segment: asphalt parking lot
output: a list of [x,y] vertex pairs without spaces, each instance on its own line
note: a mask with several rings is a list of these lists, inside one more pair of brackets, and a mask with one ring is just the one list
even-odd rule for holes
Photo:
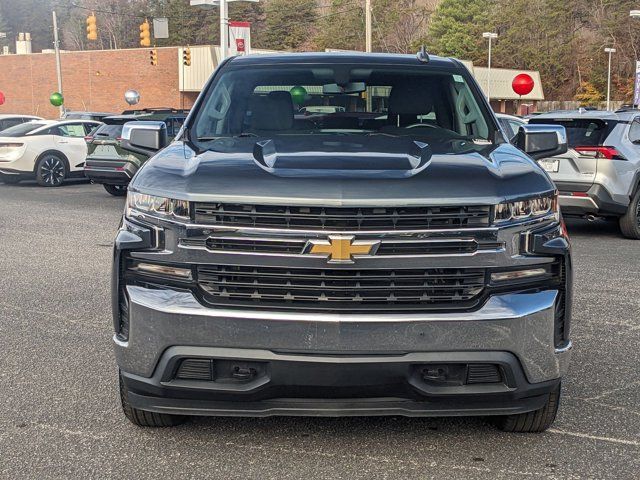
[[0,478],[148,478],[289,479],[520,478],[639,478],[640,447],[640,241],[623,240],[613,223],[575,221],[568,224],[574,246],[576,277],[573,334],[575,348],[558,419],[551,431],[536,436],[499,433],[481,419],[352,418],[348,419],[283,418],[262,419],[198,418],[178,428],[153,430],[136,428],[121,414],[117,392],[117,373],[112,351],[109,282],[111,244],[125,200],[109,196],[100,186],[80,183],[49,189],[26,183],[16,186],[0,185],[0,412]]

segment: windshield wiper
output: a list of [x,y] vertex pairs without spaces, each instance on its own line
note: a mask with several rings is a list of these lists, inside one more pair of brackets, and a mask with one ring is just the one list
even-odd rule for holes
[[229,135],[211,136],[199,137],[198,136],[197,141],[212,141],[220,139],[229,138],[239,138],[256,137],[260,136],[256,134],[248,132],[244,132],[236,135]]

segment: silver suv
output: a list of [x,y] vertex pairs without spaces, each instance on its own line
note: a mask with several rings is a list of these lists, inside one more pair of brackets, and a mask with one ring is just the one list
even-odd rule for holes
[[553,112],[537,116],[528,123],[533,124],[555,124],[564,126],[568,135],[569,149],[567,153],[539,161],[558,187],[561,208],[565,216],[575,215],[590,218],[601,217],[618,218],[623,236],[640,240],[640,111],[635,110],[611,112],[577,110],[579,111]]

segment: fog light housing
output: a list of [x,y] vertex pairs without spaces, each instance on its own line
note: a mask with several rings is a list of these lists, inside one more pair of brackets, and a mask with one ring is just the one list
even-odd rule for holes
[[166,265],[141,262],[136,262],[130,268],[130,270],[138,273],[147,274],[184,280],[192,280],[192,273],[191,269]]
[[549,272],[548,268],[544,267],[537,267],[535,268],[530,268],[526,269],[497,272],[491,273],[491,283],[497,283],[515,281],[533,279],[547,275]]

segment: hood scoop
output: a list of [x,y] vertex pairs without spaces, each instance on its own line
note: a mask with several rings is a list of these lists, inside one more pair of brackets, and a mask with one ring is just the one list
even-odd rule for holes
[[381,135],[359,137],[355,139],[344,140],[338,135],[300,135],[298,139],[294,136],[264,140],[255,143],[253,153],[254,160],[259,167],[274,175],[282,177],[391,178],[405,178],[413,176],[425,169],[431,161],[432,151],[428,144],[401,137]]

